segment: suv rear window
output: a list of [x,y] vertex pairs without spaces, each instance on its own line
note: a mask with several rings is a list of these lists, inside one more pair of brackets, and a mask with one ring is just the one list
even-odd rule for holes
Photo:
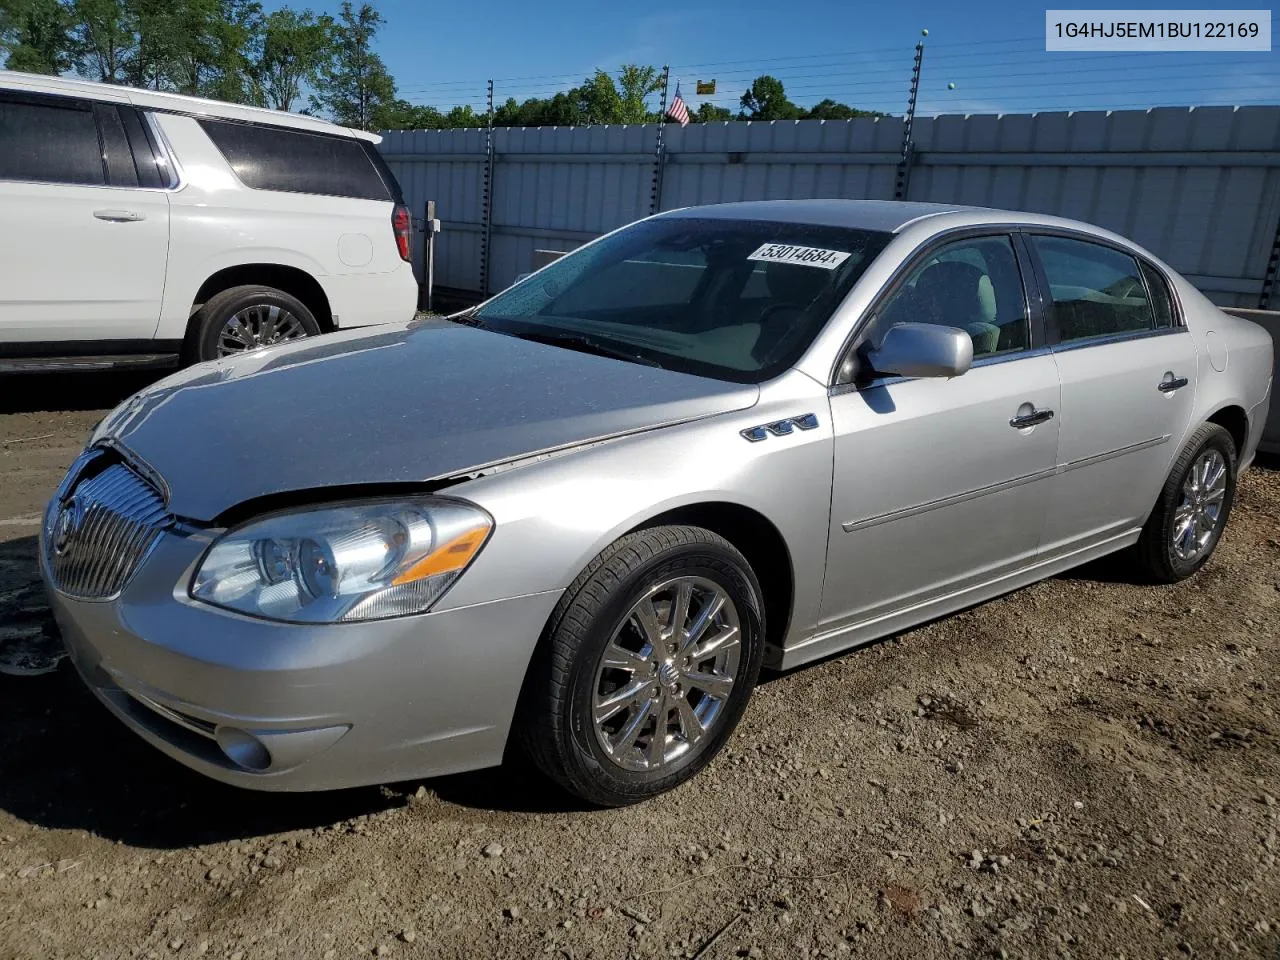
[[200,124],[246,186],[256,189],[378,200],[393,200],[392,193],[358,140],[282,128],[200,118]]

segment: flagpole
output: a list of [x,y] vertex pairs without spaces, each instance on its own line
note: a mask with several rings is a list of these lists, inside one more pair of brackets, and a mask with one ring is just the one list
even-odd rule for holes
[[656,214],[660,208],[663,177],[665,165],[665,155],[664,134],[669,78],[669,65],[663,66],[661,98],[656,140],[653,180],[651,192],[650,215]]

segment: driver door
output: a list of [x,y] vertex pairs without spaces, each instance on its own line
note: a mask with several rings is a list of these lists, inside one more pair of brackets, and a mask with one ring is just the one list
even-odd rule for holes
[[871,339],[896,322],[928,322],[965,329],[975,340],[972,369],[955,379],[885,377],[833,388],[830,400],[834,432],[834,474],[827,572],[822,601],[821,628],[835,631],[945,599],[1034,563],[1038,551],[1057,457],[1060,387],[1054,359],[1043,347],[1039,310],[1028,297],[1029,262],[1011,235],[974,235],[927,250],[880,302]]

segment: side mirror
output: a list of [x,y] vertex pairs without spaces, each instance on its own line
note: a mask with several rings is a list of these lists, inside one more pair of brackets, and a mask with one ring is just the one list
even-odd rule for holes
[[960,376],[970,369],[973,358],[973,342],[969,334],[962,329],[923,323],[900,323],[892,326],[887,330],[879,347],[866,351],[866,362],[876,374],[883,376],[894,375],[913,378],[950,378]]

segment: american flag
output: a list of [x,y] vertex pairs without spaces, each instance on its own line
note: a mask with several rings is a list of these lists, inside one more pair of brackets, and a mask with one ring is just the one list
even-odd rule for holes
[[674,97],[667,111],[667,116],[676,121],[683,127],[687,125],[690,121],[690,115],[687,105],[681,96],[680,92],[679,83],[677,86]]

